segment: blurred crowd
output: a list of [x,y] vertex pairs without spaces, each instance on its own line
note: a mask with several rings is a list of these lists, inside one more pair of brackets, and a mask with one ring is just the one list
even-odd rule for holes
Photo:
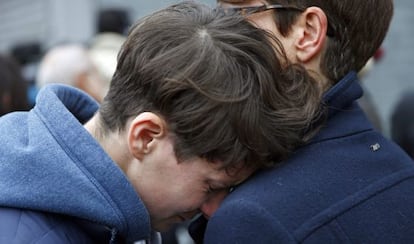
[[127,10],[118,8],[101,9],[96,20],[96,33],[87,43],[75,42],[63,42],[46,49],[39,43],[26,43],[13,46],[9,52],[1,54],[0,59],[0,115],[13,111],[29,110],[35,103],[35,98],[38,91],[47,84],[52,83],[61,83],[76,87],[86,92],[99,102],[101,102],[109,87],[109,84],[116,67],[117,54],[124,40],[131,21]]

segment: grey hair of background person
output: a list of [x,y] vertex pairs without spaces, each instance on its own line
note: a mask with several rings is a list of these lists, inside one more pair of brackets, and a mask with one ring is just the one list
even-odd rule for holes
[[61,83],[77,87],[76,86],[76,78],[79,74],[87,72],[93,68],[93,63],[89,56],[86,48],[80,44],[63,44],[54,47],[48,50],[42,59],[39,68],[36,78],[36,86],[40,88],[49,83]]
[[37,74],[36,83],[37,88],[40,88],[49,83],[62,83],[81,89],[90,95],[99,102],[102,101],[109,87],[109,82],[101,76],[88,48],[79,43],[69,44],[62,44],[49,50],[43,58],[39,66],[39,69]]

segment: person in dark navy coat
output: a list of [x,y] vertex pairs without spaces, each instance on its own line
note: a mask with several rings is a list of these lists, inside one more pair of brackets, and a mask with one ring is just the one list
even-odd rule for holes
[[[34,243],[43,244],[80,243],[160,243],[160,234],[175,225],[190,220],[220,198],[222,190],[246,180],[257,168],[267,166],[269,158],[286,158],[290,147],[301,143],[300,130],[322,111],[318,101],[316,81],[304,70],[289,66],[276,53],[270,35],[239,16],[228,16],[195,1],[185,1],[157,11],[137,21],[132,27],[118,55],[118,64],[107,95],[100,105],[89,95],[77,88],[61,84],[50,84],[41,89],[37,96],[34,108],[27,112],[13,112],[0,117],[0,244]],[[308,91],[299,94],[315,97],[311,110],[294,94],[303,88],[296,83],[313,84]],[[291,93],[278,93],[281,87],[291,87]],[[270,133],[279,128],[283,134]],[[288,102],[280,103],[284,97],[289,97]]]
[[297,148],[288,160],[281,161],[278,166],[258,172],[251,178],[237,187],[222,201],[217,201],[208,213],[196,220],[190,227],[191,234],[198,243],[216,244],[225,243],[392,243],[414,243],[414,162],[399,147],[376,131],[356,101],[363,94],[356,74],[380,46],[387,32],[393,13],[393,0],[366,1],[352,0],[329,0],[321,1],[311,0],[273,1],[251,0],[220,0],[218,6],[227,12],[239,12],[260,27],[268,30],[276,35],[282,43],[290,60],[303,66],[317,79],[324,94],[320,99],[326,106],[326,118],[309,127],[322,126],[321,131],[305,145]]

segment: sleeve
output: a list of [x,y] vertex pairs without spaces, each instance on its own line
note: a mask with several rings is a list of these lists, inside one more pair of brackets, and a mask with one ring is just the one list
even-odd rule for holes
[[221,206],[208,222],[204,238],[204,244],[220,244],[235,243],[239,244],[264,243],[297,243],[294,239],[283,227],[278,220],[273,217],[273,215],[256,203],[248,202],[240,200],[240,201],[227,202]]
[[13,208],[0,207],[0,243],[14,244],[29,243],[49,244],[72,243],[93,243],[93,241],[84,233],[78,230],[77,226],[70,221],[65,221],[65,217],[47,213]]

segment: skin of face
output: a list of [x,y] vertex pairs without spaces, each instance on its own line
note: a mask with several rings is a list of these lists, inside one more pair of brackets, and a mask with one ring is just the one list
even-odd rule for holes
[[[267,11],[259,12],[248,16],[247,18],[258,27],[269,31],[274,34],[279,38],[283,38],[280,34],[277,28],[273,18],[274,12],[273,10],[269,10]],[[223,8],[239,7],[260,6],[268,4],[264,1],[256,0],[232,0],[223,0],[221,1],[217,1],[217,5]]]
[[201,213],[208,218],[212,215],[231,188],[245,180],[256,170],[251,168],[224,169],[219,162],[211,162],[199,157],[195,157],[182,161],[178,159],[175,153],[173,139],[164,120],[156,114],[149,112],[144,112],[133,118],[126,125],[126,129],[120,133],[112,132],[102,137],[99,128],[100,121],[97,114],[83,126],[93,136],[124,173],[147,208],[150,218],[152,228],[157,231],[166,231],[174,224],[188,220]]
[[230,174],[225,170],[219,168],[220,162],[211,163],[202,158],[196,157],[183,161],[179,161],[176,156],[174,151],[173,142],[168,135],[151,140],[150,152],[131,168],[127,171],[127,175],[133,185],[147,208],[150,215],[152,228],[158,231],[166,231],[174,224],[189,220],[199,213],[203,213],[207,217],[211,216],[227,193],[229,188],[240,183],[253,173],[253,170],[246,169],[240,170],[235,174]]

